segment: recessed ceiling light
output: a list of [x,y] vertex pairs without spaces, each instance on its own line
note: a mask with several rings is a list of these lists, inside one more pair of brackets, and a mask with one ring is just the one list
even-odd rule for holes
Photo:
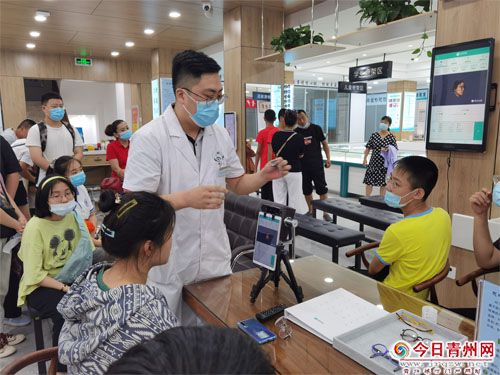
[[319,81],[323,81],[323,77],[319,77],[317,78]]
[[181,15],[181,13],[177,11],[172,11],[169,13],[169,17],[174,18],[179,18]]
[[36,31],[32,31],[28,34],[30,34],[30,36],[36,38],[40,36],[40,32]]
[[37,22],[45,22],[50,15],[50,12],[38,10],[37,12],[36,10],[36,14],[34,18]]
[[410,48],[414,46],[411,44],[409,44],[408,47],[410,47]]
[[37,46],[33,43],[27,43],[26,46],[28,49],[33,49]]
[[334,278],[328,277],[327,276],[324,280],[325,283],[333,283],[334,280],[332,279]]
[[117,51],[112,51],[111,54],[111,56],[115,57],[119,56],[120,53]]
[[147,28],[143,30],[145,31],[143,32],[147,35],[150,35],[154,33],[155,31],[153,29]]
[[127,41],[125,44],[125,46],[131,48],[129,47],[134,47],[135,45],[135,43],[131,41]]
[[371,86],[366,87],[369,89],[370,89],[374,88]]
[[374,81],[373,83],[374,85],[378,85],[380,83],[378,81]]

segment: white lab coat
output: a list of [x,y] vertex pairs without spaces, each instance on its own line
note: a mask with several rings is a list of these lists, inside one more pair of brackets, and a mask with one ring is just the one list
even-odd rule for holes
[[[171,104],[162,115],[139,129],[132,137],[123,186],[125,190],[154,192],[161,195],[188,190],[201,185],[226,185],[225,178],[232,178],[242,176],[244,172],[231,140],[226,130],[216,125],[205,128],[202,141],[201,158],[201,166],[199,166],[191,144],[181,126]],[[180,317],[181,311],[182,286],[188,284],[211,278],[229,274],[231,251],[224,221],[224,207],[218,209],[204,210],[188,208],[177,211],[171,254],[167,265],[155,267],[148,274],[148,283],[159,287],[165,295],[171,309]],[[222,167],[226,176],[219,171]]]

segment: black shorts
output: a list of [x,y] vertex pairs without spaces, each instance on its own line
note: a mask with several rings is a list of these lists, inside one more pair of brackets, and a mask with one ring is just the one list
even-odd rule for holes
[[313,192],[313,184],[314,182],[314,187],[317,194],[320,195],[327,194],[328,190],[325,177],[324,168],[318,168],[310,169],[306,167],[303,167],[302,176],[302,189],[304,195],[311,195]]

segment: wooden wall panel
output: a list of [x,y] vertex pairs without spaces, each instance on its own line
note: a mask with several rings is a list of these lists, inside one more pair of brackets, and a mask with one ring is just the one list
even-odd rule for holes
[[228,98],[225,103],[224,108],[225,112],[236,112],[237,116],[237,131],[238,139],[237,150],[241,160],[244,160],[243,152],[244,148],[245,129],[244,124],[245,113],[244,98],[244,89],[242,81],[242,73],[241,48],[235,48],[224,51],[224,62],[232,62],[229,64],[225,63],[224,74],[225,78],[224,83],[224,90]]
[[151,53],[151,75],[150,80],[153,79],[157,79],[159,76],[159,51],[158,49],[154,49]]
[[130,69],[130,75],[128,80],[122,82],[137,83],[151,83],[151,65],[149,62],[137,61],[132,60],[128,62]]
[[171,77],[172,73],[172,61],[175,55],[179,52],[181,52],[181,50],[170,49],[166,48],[161,48],[158,50],[159,54],[159,75],[162,77]]
[[[497,102],[497,108],[495,112],[490,112],[489,120],[487,148],[485,153],[468,153],[452,152],[448,180],[447,176],[447,160],[450,153],[439,151],[428,151],[428,155],[438,166],[440,175],[436,186],[429,200],[432,205],[447,208],[450,213],[471,214],[469,199],[470,195],[482,187],[491,187],[492,182],[491,178],[495,170],[500,171],[500,156],[497,152],[498,142],[499,107]],[[495,49],[497,53],[500,49],[500,2],[493,0],[456,0],[456,1],[439,1],[436,37],[436,45],[438,46],[491,37],[496,39]],[[455,307],[474,306],[477,300],[470,291],[470,286],[459,288],[451,281],[447,280],[439,285],[440,303],[448,307]],[[457,267],[457,275],[461,276],[477,267],[472,253],[458,248],[452,247],[450,254],[450,265]],[[494,60],[492,82],[500,82],[500,54],[496,53]],[[449,199],[449,208],[447,203]]]
[[151,83],[141,83],[140,86],[141,104],[141,108],[142,124],[146,124],[152,120],[152,102]]
[[14,52],[2,50],[1,52],[0,69],[0,75],[11,76],[18,76],[29,78],[40,78],[44,79],[59,78],[61,77],[61,72],[59,55],[51,55],[35,54],[20,52]]
[[224,50],[228,50],[234,48],[241,47],[241,7],[238,7],[224,13],[224,36],[223,40],[224,44]]
[[2,103],[3,123],[5,128],[12,127],[16,127],[22,120],[26,118],[25,91],[24,93],[24,81],[22,77],[14,77],[0,76],[0,95]]

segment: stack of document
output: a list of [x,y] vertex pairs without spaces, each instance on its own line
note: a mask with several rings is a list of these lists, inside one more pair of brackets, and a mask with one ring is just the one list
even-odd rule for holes
[[385,311],[344,289],[340,288],[336,290],[299,304],[286,309],[285,314],[286,318],[331,344],[334,337],[342,334],[378,319],[389,314]]

